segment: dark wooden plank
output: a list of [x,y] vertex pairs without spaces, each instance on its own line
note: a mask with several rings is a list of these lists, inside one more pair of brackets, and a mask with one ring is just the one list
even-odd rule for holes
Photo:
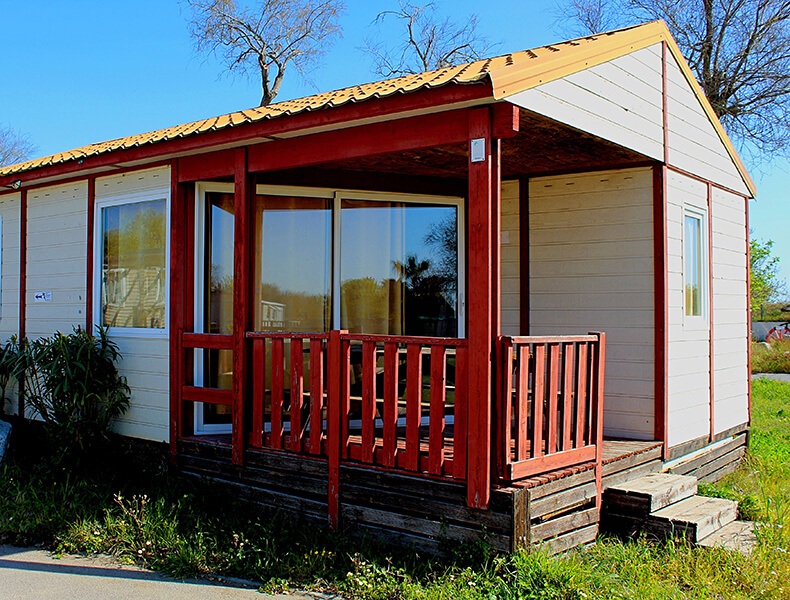
[[588,358],[588,343],[580,343],[577,361],[577,379],[576,400],[577,404],[576,417],[576,428],[575,445],[577,448],[585,445],[585,435],[589,428],[589,424],[585,422],[588,386],[589,369]]
[[698,481],[702,483],[714,483],[729,474],[739,469],[741,465],[740,461],[736,461],[734,462],[730,462],[718,469],[700,477]]
[[252,441],[252,445],[256,447],[261,447],[263,442],[263,429],[265,394],[265,340],[261,339],[257,339],[253,341],[252,361],[253,359],[252,372],[253,383],[252,390],[252,423],[251,427]]
[[284,379],[284,372],[285,368],[284,361],[284,340],[281,338],[276,338],[272,340],[272,363],[271,367],[272,377],[271,406],[271,444],[273,448],[278,449],[283,448],[283,436],[284,432],[283,423]]
[[581,529],[575,530],[567,534],[558,537],[550,541],[543,543],[541,547],[550,555],[560,554],[578,546],[587,544],[593,542],[598,534],[598,524],[596,523]]
[[534,370],[533,375],[534,384],[533,395],[533,426],[531,450],[531,455],[534,459],[543,455],[543,413],[545,390],[544,384],[546,367],[545,362],[545,346],[537,343],[534,347],[534,354],[532,362]]
[[562,437],[561,450],[570,450],[572,447],[572,439],[571,432],[573,411],[574,385],[574,373],[575,369],[574,354],[574,344],[564,344],[563,363],[562,408]]
[[739,447],[746,445],[746,435],[742,434],[717,448],[714,448],[690,460],[677,465],[671,469],[673,473],[682,474],[695,474],[699,468],[727,453]]
[[603,476],[608,476],[622,470],[628,469],[636,465],[646,462],[650,462],[660,458],[661,454],[661,446],[658,445],[645,451],[633,453],[617,459],[606,462],[603,466]]
[[515,552],[526,548],[531,544],[532,536],[529,513],[530,501],[530,495],[528,490],[524,489],[516,489],[512,495],[513,500],[512,517],[512,541],[510,551]]
[[[464,505],[466,489],[465,484],[444,478],[440,479],[423,477],[403,471],[399,472],[342,464],[340,470],[340,480],[343,485],[357,485],[379,490],[408,494],[418,497],[425,497],[437,499],[447,502]],[[508,510],[503,508],[500,512]]]
[[407,398],[406,427],[406,468],[416,472],[419,468],[419,430],[421,418],[422,383],[422,365],[421,346],[417,344],[407,344],[407,386],[406,390]]
[[570,510],[575,507],[595,500],[597,492],[595,482],[591,482],[572,488],[535,500],[531,500],[530,513],[531,519],[541,518],[557,512]]
[[[655,459],[651,461],[638,463],[628,468],[617,471],[609,475],[604,475],[602,479],[602,487],[604,491],[609,487],[622,484],[623,483],[653,473],[661,471],[664,463],[659,459]],[[657,452],[660,456],[660,447]]]
[[446,386],[446,351],[444,346],[432,346],[431,351],[431,357],[429,431],[429,473],[436,475],[441,475],[443,471],[444,459],[445,408]]
[[453,476],[458,479],[465,479],[467,474],[467,453],[466,448],[468,432],[467,421],[468,392],[467,379],[468,351],[466,347],[456,347],[455,394],[453,436]]
[[330,530],[337,531],[340,525],[339,491],[340,463],[342,454],[344,429],[342,422],[347,413],[344,408],[347,391],[347,381],[348,373],[345,353],[343,349],[344,342],[340,339],[341,332],[337,330],[331,332],[327,349],[327,372],[333,375],[328,377],[327,412],[328,416],[327,431],[328,477],[328,520]]
[[309,451],[313,454],[321,454],[324,389],[324,364],[323,339],[310,339],[310,346],[309,362],[310,370],[310,420]]
[[746,446],[740,446],[729,452],[722,455],[699,468],[692,474],[702,481],[711,474],[728,465],[735,465],[736,469],[746,452]]
[[597,507],[593,507],[549,520],[532,526],[532,539],[533,543],[569,533],[599,522],[600,511]]
[[393,342],[387,342],[384,346],[383,409],[382,410],[383,432],[383,465],[391,468],[396,464],[397,444],[397,427],[398,411],[397,407],[398,393],[398,345]]

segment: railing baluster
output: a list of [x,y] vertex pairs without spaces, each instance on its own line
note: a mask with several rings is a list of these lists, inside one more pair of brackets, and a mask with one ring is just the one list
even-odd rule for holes
[[281,449],[283,442],[283,433],[282,412],[284,396],[284,338],[272,338],[272,383],[271,406],[271,446],[276,449]]
[[466,449],[468,432],[467,427],[468,388],[467,381],[467,348],[459,345],[456,349],[455,376],[454,419],[453,432],[454,436],[453,455],[453,474],[456,479],[466,479],[467,454]]
[[533,379],[534,383],[533,388],[533,431],[531,453],[532,458],[543,456],[543,413],[545,389],[545,344],[534,344],[533,357],[534,370]]
[[497,453],[499,463],[498,467],[500,474],[504,474],[506,466],[511,460],[512,427],[514,411],[518,419],[519,401],[518,396],[516,396],[514,409],[513,388],[513,376],[514,350],[512,344],[506,344],[504,348],[500,347],[498,357],[502,363],[502,367],[499,371],[498,378],[502,396],[501,407],[501,414],[497,416],[501,421],[499,425],[500,435],[502,440],[501,447]]
[[431,348],[431,375],[429,421],[429,473],[441,476],[444,462],[444,441],[445,419],[444,411],[446,391],[446,347],[437,345]]
[[529,438],[528,434],[529,392],[528,380],[529,376],[529,346],[522,345],[518,347],[519,357],[519,370],[517,374],[517,402],[516,425],[517,431],[515,460],[526,460],[528,453],[528,446]]
[[[341,394],[340,401],[341,423],[341,454],[343,458],[348,458],[349,450],[349,425],[350,403],[350,377],[351,373],[350,354],[350,342],[341,337],[342,341],[341,348],[341,359],[343,368],[340,374],[341,378]],[[343,333],[348,334],[345,330]]]
[[575,447],[579,448],[584,445],[586,426],[585,417],[588,374],[588,351],[589,343],[585,342],[579,344],[579,349],[577,361],[577,389],[576,398],[577,402],[576,419],[576,432]]
[[383,408],[382,414],[383,426],[383,466],[392,467],[396,466],[397,450],[397,428],[398,410],[397,406],[398,394],[398,345],[394,342],[385,342],[384,349]]
[[364,462],[373,462],[375,443],[376,388],[376,343],[368,341],[364,341],[362,346],[363,350],[362,373],[362,458]]
[[411,343],[407,347],[407,389],[406,440],[406,469],[413,471],[419,471],[420,445],[420,435],[419,431],[421,418],[422,382],[422,365],[421,344]]
[[568,450],[572,448],[572,437],[571,433],[572,421],[573,390],[574,372],[574,343],[564,344],[563,359],[563,371],[562,412],[563,421],[562,442],[562,450]]
[[252,445],[260,448],[263,444],[263,427],[265,396],[265,339],[254,339],[252,356],[253,364],[252,373],[253,381],[252,392],[253,396],[252,401]]
[[319,339],[310,339],[310,346],[310,425],[309,446],[311,454],[321,454],[323,410],[324,378],[324,364],[323,341]]
[[559,378],[560,372],[560,346],[556,343],[552,343],[549,347],[550,358],[548,371],[549,375],[549,391],[547,411],[548,420],[547,443],[547,455],[557,451],[558,405]]
[[290,401],[290,413],[291,433],[290,431],[291,450],[295,452],[301,452],[302,430],[303,379],[303,342],[301,338],[291,338],[290,345],[291,380]]

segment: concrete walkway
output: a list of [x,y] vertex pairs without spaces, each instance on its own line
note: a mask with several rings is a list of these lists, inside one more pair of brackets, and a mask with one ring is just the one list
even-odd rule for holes
[[265,595],[254,589],[218,585],[198,580],[177,581],[137,567],[116,564],[109,556],[88,557],[65,556],[57,559],[51,553],[35,549],[0,546],[0,599],[5,600],[65,600],[69,599],[90,600],[313,600],[333,598],[322,594]]

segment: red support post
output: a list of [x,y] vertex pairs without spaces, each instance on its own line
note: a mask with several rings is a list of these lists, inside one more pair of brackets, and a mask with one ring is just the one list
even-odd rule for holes
[[339,510],[340,506],[339,489],[339,469],[342,445],[343,387],[345,368],[343,357],[343,342],[341,338],[342,331],[334,330],[330,332],[327,354],[328,390],[327,399],[328,422],[327,431],[328,477],[328,518],[330,530],[335,531],[339,528]]
[[247,380],[248,360],[247,342],[245,335],[251,326],[250,309],[250,220],[252,188],[248,172],[246,147],[235,150],[234,191],[234,275],[233,298],[233,328],[234,344],[233,355],[232,460],[234,464],[241,464],[243,460],[245,433],[245,420],[244,415],[248,384]]
[[93,298],[94,292],[93,288],[94,278],[94,246],[95,208],[95,177],[89,177],[87,183],[88,188],[87,193],[87,249],[86,306],[86,331],[92,334],[93,326]]
[[596,476],[596,504],[599,509],[602,507],[602,478],[603,456],[603,431],[604,409],[604,397],[606,333],[594,333],[598,337],[597,350],[595,353],[595,361],[594,365],[595,373],[595,397],[594,432],[596,464],[595,472]]
[[[20,341],[26,338],[26,287],[27,247],[27,214],[28,202],[26,189],[22,189],[20,201],[20,268],[19,297],[19,337]],[[18,411],[18,416],[24,420],[25,416],[24,381],[24,376],[19,383],[18,403],[17,407]]]
[[171,164],[170,271],[170,361],[171,365],[170,376],[170,412],[169,449],[171,461],[176,461],[178,440],[182,434],[182,388],[185,384],[184,355],[182,348],[182,334],[184,326],[184,289],[187,284],[185,280],[186,246],[185,216],[186,208],[184,195],[180,193],[178,181],[178,160],[173,160]]
[[470,344],[468,371],[469,393],[469,429],[467,497],[467,504],[474,508],[487,509],[491,491],[491,451],[492,353],[493,349],[492,318],[492,195],[493,191],[491,117],[488,107],[469,110],[468,215],[468,329],[467,336]]

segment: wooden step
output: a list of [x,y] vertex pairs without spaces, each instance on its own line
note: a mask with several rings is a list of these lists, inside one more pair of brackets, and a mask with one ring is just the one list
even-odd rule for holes
[[691,543],[696,543],[712,534],[737,518],[737,502],[723,499],[697,496],[692,496],[661,509],[649,515],[645,522],[645,531],[656,536],[671,536],[684,537]]
[[686,498],[693,496],[697,491],[697,479],[689,476],[660,473],[652,473],[607,489],[604,498],[604,511],[614,515],[641,518]]
[[747,521],[734,521],[704,538],[696,544],[700,546],[709,547],[716,547],[739,552],[748,556],[756,546],[757,542],[757,538],[755,532],[755,523]]

